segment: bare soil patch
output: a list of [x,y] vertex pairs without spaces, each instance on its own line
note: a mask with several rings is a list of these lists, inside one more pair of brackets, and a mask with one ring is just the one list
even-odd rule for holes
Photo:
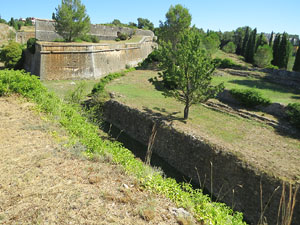
[[172,214],[170,209],[176,206],[166,199],[143,190],[135,179],[125,174],[119,166],[110,164],[102,160],[94,161],[89,161],[70,151],[57,142],[51,134],[55,131],[60,133],[59,128],[41,118],[36,112],[31,110],[33,104],[26,102],[15,97],[0,98],[0,220],[0,224],[178,224],[176,217]]

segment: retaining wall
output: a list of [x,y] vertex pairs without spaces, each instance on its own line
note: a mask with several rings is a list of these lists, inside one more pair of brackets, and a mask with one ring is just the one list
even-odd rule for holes
[[[159,125],[153,149],[156,153],[179,171],[199,183],[198,174],[203,181],[206,176],[205,187],[216,196],[236,210],[243,212],[245,217],[252,224],[257,224],[260,216],[260,207],[261,203],[260,192],[260,184],[262,185],[263,193],[262,203],[264,207],[277,187],[283,182],[279,179],[266,174],[258,170],[222,147],[209,142],[205,138],[181,132],[169,126],[157,117],[130,107],[112,100],[107,102],[104,107],[104,114],[107,121],[113,124],[146,146],[155,120]],[[267,209],[265,215],[269,224],[276,224],[277,218],[277,214],[281,193],[281,187],[273,196]],[[299,224],[300,218],[300,196],[298,195],[298,201],[295,207],[293,225]]]
[[132,67],[137,66],[139,62],[143,61],[156,47],[156,43],[152,42],[152,37],[144,37],[139,43],[117,44],[112,45],[104,44],[94,44],[46,42],[38,42],[36,45],[36,51],[34,55],[27,52],[25,64],[25,69],[33,74],[40,76],[40,80],[57,80],[80,79],[97,79],[107,74],[125,69],[127,65]]

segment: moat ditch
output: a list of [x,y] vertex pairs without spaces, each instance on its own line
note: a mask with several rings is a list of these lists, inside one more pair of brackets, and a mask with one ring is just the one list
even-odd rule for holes
[[[153,147],[153,155],[151,161],[152,166],[160,167],[167,176],[175,178],[178,182],[191,182],[195,188],[199,187],[201,182],[205,177],[205,192],[214,196],[218,196],[218,199],[234,209],[244,213],[245,220],[250,224],[257,224],[261,214],[261,205],[266,208],[264,215],[267,218],[268,224],[276,224],[278,208],[281,197],[281,190],[282,180],[269,175],[248,164],[240,159],[236,156],[225,151],[220,147],[204,140],[179,131],[160,122],[157,132],[157,135]],[[130,107],[116,101],[105,102],[104,113],[107,123],[105,129],[112,136],[133,152],[140,160],[144,160],[149,138],[156,118],[152,117],[146,113]],[[293,224],[299,224],[300,209],[298,204],[296,204],[294,215]],[[273,193],[276,188],[277,192]],[[261,197],[261,190],[263,193]]]

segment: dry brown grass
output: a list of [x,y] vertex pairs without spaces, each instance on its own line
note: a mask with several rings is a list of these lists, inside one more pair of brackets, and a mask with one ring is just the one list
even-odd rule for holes
[[[87,160],[72,153],[56,142],[50,134],[57,130],[61,140],[66,140],[59,128],[40,119],[39,115],[31,111],[32,104],[21,102],[13,97],[0,98],[0,177],[0,224],[178,224],[176,218],[167,210],[174,206],[169,200],[149,193],[138,186],[136,180],[126,175],[123,169],[116,165],[112,165],[101,160]],[[155,209],[155,216],[153,217],[147,212],[143,215],[151,220],[147,221],[140,216],[137,210],[142,208],[149,198],[156,202]]]

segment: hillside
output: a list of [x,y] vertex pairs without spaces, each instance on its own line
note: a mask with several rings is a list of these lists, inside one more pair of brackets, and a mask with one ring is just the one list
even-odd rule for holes
[[0,47],[4,44],[5,44],[10,40],[15,40],[15,35],[16,31],[11,27],[5,24],[0,23]]

